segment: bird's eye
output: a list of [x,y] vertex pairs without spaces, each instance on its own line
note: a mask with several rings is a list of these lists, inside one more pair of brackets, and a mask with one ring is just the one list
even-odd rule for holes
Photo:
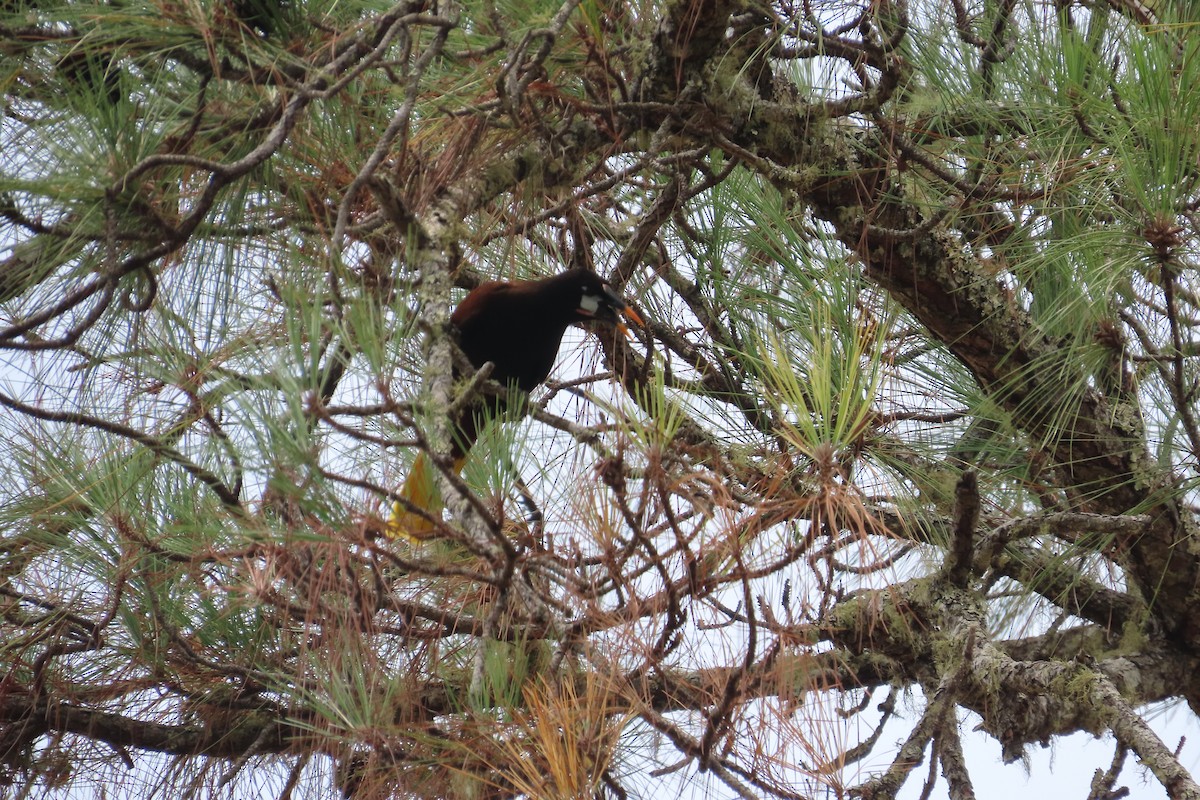
[[594,295],[585,293],[582,294],[579,305],[579,310],[588,315],[595,315],[599,308],[600,304],[600,298]]

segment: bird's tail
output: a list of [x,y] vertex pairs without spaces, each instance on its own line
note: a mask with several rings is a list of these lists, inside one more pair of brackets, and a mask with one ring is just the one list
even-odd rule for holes
[[[400,496],[414,507],[425,512],[429,519],[409,509],[400,502],[394,503],[392,516],[387,525],[386,531],[389,538],[404,539],[414,544],[429,540],[438,528],[434,520],[440,520],[444,504],[438,484],[434,467],[425,452],[419,452],[400,491]],[[454,463],[455,473],[461,473],[466,457],[458,457]]]

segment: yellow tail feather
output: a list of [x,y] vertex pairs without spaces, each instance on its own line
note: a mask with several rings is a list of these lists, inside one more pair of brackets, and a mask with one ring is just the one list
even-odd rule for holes
[[[434,520],[440,519],[444,506],[433,466],[426,454],[422,451],[417,456],[400,492],[400,496],[414,507],[422,510]],[[404,539],[414,544],[430,539],[438,528],[435,523],[409,510],[398,502],[394,504],[392,517],[387,524],[386,532],[389,537]],[[455,460],[454,467],[456,473],[461,473],[466,457]]]

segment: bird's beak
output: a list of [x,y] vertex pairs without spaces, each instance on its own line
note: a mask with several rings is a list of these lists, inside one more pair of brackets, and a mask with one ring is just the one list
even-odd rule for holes
[[[615,312],[619,312],[639,327],[645,328],[645,323],[642,319],[613,288],[605,284],[604,289],[605,297],[611,309]],[[629,329],[614,313],[613,322],[620,331],[627,336],[631,335]]]

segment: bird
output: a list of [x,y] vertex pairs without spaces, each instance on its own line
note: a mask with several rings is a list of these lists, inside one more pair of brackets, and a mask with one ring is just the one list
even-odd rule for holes
[[[461,472],[467,456],[486,420],[501,416],[508,407],[508,397],[525,397],[549,377],[565,331],[572,323],[605,322],[627,332],[620,315],[643,328],[645,323],[612,286],[587,269],[574,268],[540,280],[510,282],[489,280],[469,292],[452,312],[450,320],[457,332],[459,347],[476,371],[488,363],[494,365],[490,377],[508,390],[508,395],[482,396],[468,403],[452,422],[451,456],[455,472]],[[413,507],[423,510],[431,519],[411,511],[403,504],[397,501],[386,531],[391,538],[404,538],[414,543],[430,538],[443,508],[433,469],[426,453],[420,452],[398,494]],[[455,378],[465,377],[456,369]]]

